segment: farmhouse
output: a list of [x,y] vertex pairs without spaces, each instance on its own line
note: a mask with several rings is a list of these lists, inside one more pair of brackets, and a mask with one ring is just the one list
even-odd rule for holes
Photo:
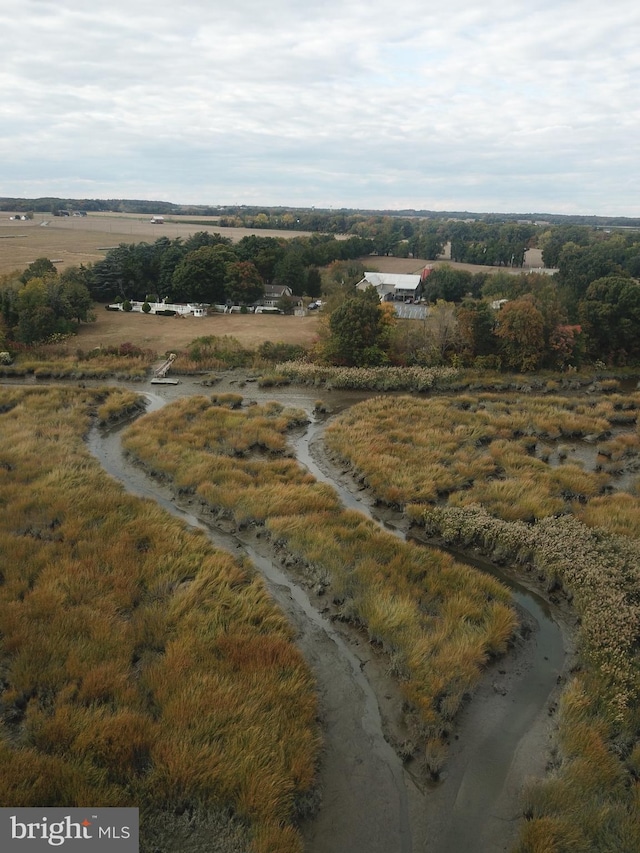
[[381,301],[395,301],[416,300],[419,296],[422,277],[418,274],[404,274],[365,272],[364,278],[356,285],[357,289],[363,290],[372,285],[377,291]]
[[257,305],[267,307],[276,307],[279,300],[283,297],[293,297],[293,293],[291,287],[284,285],[279,285],[269,284],[264,286],[264,296],[258,301]]

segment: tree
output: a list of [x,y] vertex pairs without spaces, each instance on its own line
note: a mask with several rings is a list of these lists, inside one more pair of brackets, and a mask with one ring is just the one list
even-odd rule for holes
[[556,368],[563,370],[570,365],[576,366],[580,360],[582,345],[582,330],[580,325],[564,325],[558,324],[550,336],[549,348]]
[[318,298],[321,294],[322,280],[320,272],[316,267],[312,267],[307,271],[306,284],[306,296],[313,298]]
[[436,302],[440,300],[448,302],[459,302],[468,295],[471,289],[473,278],[472,274],[465,270],[455,269],[446,263],[433,270],[426,279],[423,288],[423,294],[429,302]]
[[237,304],[248,306],[254,303],[264,295],[264,285],[259,273],[254,264],[249,261],[236,261],[227,264],[225,286],[227,297]]
[[587,339],[587,352],[594,359],[601,359],[617,365],[636,363],[640,360],[640,285],[636,280],[621,276],[608,276],[596,280],[589,285],[585,297],[579,304],[579,313]]
[[544,327],[544,319],[541,313],[528,298],[506,303],[498,314],[495,333],[500,342],[505,364],[509,367],[522,372],[533,371],[540,365],[545,354]]
[[349,366],[369,366],[383,364],[388,361],[388,352],[392,319],[382,309],[377,292],[370,286],[367,290],[345,300],[331,315],[329,321],[330,336],[327,342],[327,355],[332,362]]
[[439,299],[435,306],[431,308],[426,319],[426,337],[427,347],[430,353],[430,364],[445,364],[448,356],[459,347],[461,339],[455,306],[451,303]]
[[496,349],[497,342],[493,332],[495,321],[495,313],[488,302],[480,300],[465,300],[457,310],[457,314],[461,344],[467,355],[471,358],[481,357],[493,354]]
[[298,247],[294,248],[290,248],[276,266],[275,275],[275,280],[278,284],[290,287],[293,294],[301,296],[304,292],[305,284],[305,268],[302,253]]
[[17,294],[16,307],[18,319],[16,334],[17,339],[23,343],[30,344],[44,340],[56,332],[62,330],[58,324],[56,315],[49,303],[49,295],[47,289],[47,282],[40,278],[31,278],[21,289]]
[[206,246],[195,249],[188,253],[177,266],[172,277],[172,297],[177,301],[194,301],[215,304],[223,304],[226,299],[226,292],[225,285],[227,274],[227,265],[236,261],[237,257],[231,249],[224,245]]
[[92,319],[91,310],[93,306],[93,301],[86,286],[79,280],[70,279],[63,282],[63,294],[68,306],[68,316],[76,321],[78,325],[82,322],[87,322]]
[[22,282],[26,284],[30,280],[34,278],[44,278],[53,276],[57,276],[57,270],[54,264],[46,257],[42,257],[37,259],[33,262],[25,269],[20,278]]
[[269,284],[273,281],[277,265],[284,256],[285,249],[281,241],[274,238],[249,235],[244,237],[236,244],[235,249],[239,259],[253,262],[264,281]]

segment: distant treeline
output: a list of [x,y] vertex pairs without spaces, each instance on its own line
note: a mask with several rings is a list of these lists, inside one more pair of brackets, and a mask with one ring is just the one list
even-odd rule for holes
[[478,222],[491,224],[512,223],[544,225],[576,225],[606,228],[640,228],[640,218],[542,213],[496,213],[464,211],[438,211],[426,209],[379,210],[343,208],[331,209],[278,206],[227,205],[185,205],[164,201],[125,199],[84,199],[45,197],[33,199],[0,197],[0,210],[23,212],[28,211],[50,213],[62,209],[92,212],[106,212],[171,215],[210,216],[221,216],[221,225],[240,225],[297,230],[326,231],[330,233],[357,233],[354,227],[371,218],[384,219]]

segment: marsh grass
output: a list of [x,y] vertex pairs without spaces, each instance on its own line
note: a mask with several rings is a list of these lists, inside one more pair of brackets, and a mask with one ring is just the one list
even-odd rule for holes
[[250,366],[254,363],[256,356],[255,352],[244,347],[237,339],[230,336],[209,336],[195,338],[185,350],[176,353],[177,356],[172,366],[172,372],[178,374],[192,374],[221,369]]
[[[612,499],[612,514],[616,501],[603,493],[612,486],[611,476],[603,470],[590,472],[569,461],[555,467],[532,455],[538,441],[563,441],[608,435],[613,427],[612,418],[623,409],[636,416],[640,395],[584,400],[554,396],[541,397],[488,394],[445,396],[422,400],[411,397],[373,398],[349,409],[326,428],[326,445],[383,501],[394,506],[447,503],[453,507],[480,504],[501,519],[531,521],[574,511],[589,524],[588,502],[598,501],[604,506]],[[617,458],[635,458],[639,439],[634,420],[632,430],[600,445]],[[621,524],[607,521],[606,510],[593,522],[614,532],[622,531]],[[631,512],[627,512],[626,532],[640,537],[640,525],[633,532]]]
[[190,399],[177,402],[132,424],[124,438],[124,446],[140,461],[172,479],[176,487],[197,494],[213,512],[231,515],[238,523],[264,524],[275,542],[283,546],[312,577],[330,583],[342,617],[363,627],[371,642],[383,648],[392,657],[396,671],[402,673],[402,688],[409,703],[420,710],[422,734],[435,741],[440,739],[466,694],[472,691],[489,658],[504,652],[517,624],[508,593],[500,583],[455,562],[452,558],[397,539],[358,512],[341,510],[334,490],[318,482],[286,455],[286,435],[301,422],[300,413],[275,404],[231,411],[211,399]]
[[540,849],[574,849],[563,845],[567,838],[575,838],[580,851],[640,850],[640,821],[638,817],[638,777],[636,761],[640,751],[639,729],[640,666],[637,641],[640,634],[640,550],[637,539],[589,528],[573,517],[545,518],[535,525],[494,519],[482,507],[450,508],[441,507],[422,512],[427,531],[457,545],[477,547],[495,559],[526,564],[554,585],[569,592],[581,624],[578,635],[581,670],[563,695],[559,720],[560,764],[545,782],[530,786],[524,811],[529,815],[518,850],[529,852]]
[[[527,565],[550,586],[567,590],[581,622],[578,637],[581,668],[563,695],[559,717],[559,759],[545,782],[530,785],[523,810],[527,816],[517,848],[519,853],[640,851],[640,738],[640,665],[638,654],[640,631],[640,504],[637,493],[607,493],[611,482],[605,472],[589,472],[568,461],[554,467],[532,455],[539,440],[549,447],[561,440],[567,459],[572,440],[586,438],[608,459],[634,462],[638,451],[638,394],[621,397],[610,382],[611,396],[579,398],[484,393],[419,401],[412,398],[374,399],[348,410],[327,429],[327,441],[333,453],[349,464],[355,475],[367,483],[379,499],[402,506],[413,523],[425,525],[427,533],[462,548],[477,548],[499,563]],[[417,641],[413,652],[430,660],[433,684],[441,682],[447,663],[433,636],[430,648]],[[466,474],[464,485],[443,492],[435,486],[443,481],[442,469]],[[428,742],[426,760],[436,773],[441,760],[437,740]],[[465,604],[450,595],[445,606],[451,619],[463,617]],[[452,689],[439,701],[442,714],[456,710],[456,692]],[[496,612],[498,645],[504,635]],[[467,660],[474,660],[472,643],[465,651]],[[421,707],[425,719],[432,709]],[[484,649],[491,648],[487,632]]]
[[129,407],[133,395],[56,387],[0,390],[0,605],[2,686],[0,692],[0,803],[4,806],[137,805],[148,817],[172,809],[224,807],[247,825],[253,851],[301,853],[303,843],[293,825],[298,801],[313,787],[319,745],[315,688],[310,672],[292,642],[292,631],[250,566],[212,548],[203,533],[191,532],[152,503],[127,496],[85,451],[82,441],[94,413],[112,414]]
[[13,365],[0,367],[0,375],[9,376],[34,375],[36,379],[105,379],[111,377],[137,381],[145,378],[157,357],[154,351],[141,349],[131,344],[125,344],[119,346],[85,352],[80,349],[74,350],[63,345],[28,347],[17,355]]

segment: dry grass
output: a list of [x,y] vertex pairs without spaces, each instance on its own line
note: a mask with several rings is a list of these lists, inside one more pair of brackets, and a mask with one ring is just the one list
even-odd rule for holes
[[299,232],[237,228],[220,228],[217,217],[197,217],[197,225],[190,222],[193,217],[168,216],[163,226],[150,223],[150,215],[110,213],[90,213],[85,217],[54,217],[48,214],[36,213],[32,221],[9,221],[9,213],[1,212],[0,217],[0,235],[3,251],[0,257],[0,274],[23,269],[38,258],[45,257],[57,261],[56,265],[59,271],[71,265],[88,264],[103,259],[107,248],[117,246],[121,243],[153,242],[162,237],[181,237],[185,239],[197,232],[221,233],[235,242],[252,234],[290,239],[309,232]]
[[280,405],[254,406],[238,411],[202,397],[179,401],[141,419],[126,431],[124,447],[147,465],[172,480],[176,487],[197,493],[214,512],[231,515],[237,522],[265,524],[277,542],[286,544],[287,551],[297,557],[310,576],[331,584],[334,597],[340,600],[342,617],[362,625],[371,639],[391,655],[408,701],[420,711],[424,735],[437,740],[465,696],[472,689],[489,657],[503,653],[517,622],[506,591],[498,582],[455,562],[452,558],[396,539],[360,514],[341,510],[333,489],[318,483],[287,456],[286,432],[300,422],[300,413],[283,410]]
[[[640,511],[637,493],[602,494],[609,483],[608,475],[565,463],[552,467],[534,456],[538,440],[567,443],[588,436],[606,456],[635,462],[638,444],[637,417],[640,395],[580,398],[469,394],[428,400],[378,398],[350,409],[327,430],[331,450],[346,460],[382,500],[406,506],[414,522],[426,524],[427,532],[461,548],[478,548],[499,563],[528,565],[541,577],[568,590],[580,619],[579,644],[582,669],[563,696],[559,721],[559,764],[543,783],[532,785],[525,800],[526,821],[517,848],[518,853],[578,852],[585,853],[634,852],[640,849],[640,714],[640,668],[638,656],[640,581]],[[446,606],[452,618],[464,619],[464,604],[450,595]],[[428,743],[426,759],[436,770],[442,761],[437,742]],[[451,689],[443,706],[456,710],[456,694]],[[609,430],[628,430],[608,439]],[[430,660],[440,657],[429,650]]]
[[[374,398],[348,410],[328,427],[326,435],[327,446],[353,469],[381,500],[393,505],[447,503],[452,506],[484,505],[495,516],[511,521],[531,521],[573,511],[589,524],[591,519],[607,529],[640,536],[640,519],[632,509],[638,498],[627,501],[602,495],[613,479],[603,471],[585,471],[575,463],[552,466],[533,455],[538,441],[576,440],[609,433],[620,404],[617,400],[579,401],[567,398],[485,394],[435,397],[427,401],[408,397]],[[638,440],[634,419],[631,432],[617,437],[615,445],[619,453],[634,454]],[[625,401],[634,418],[640,403],[640,395],[633,395]],[[614,520],[616,503],[627,507],[624,522]],[[597,516],[589,513],[589,506],[604,508]],[[605,508],[611,503],[612,519],[608,521]]]
[[51,388],[0,390],[0,545],[2,580],[0,590],[2,691],[0,695],[0,803],[4,806],[138,805],[146,815],[174,808],[224,806],[247,822],[255,851],[300,853],[303,845],[293,827],[297,799],[312,787],[318,746],[314,683],[292,640],[291,630],[250,567],[212,548],[203,534],[191,531],[152,504],[128,496],[103,473],[81,444],[93,410],[111,416],[131,405],[130,395],[120,393],[111,401],[103,391]]

